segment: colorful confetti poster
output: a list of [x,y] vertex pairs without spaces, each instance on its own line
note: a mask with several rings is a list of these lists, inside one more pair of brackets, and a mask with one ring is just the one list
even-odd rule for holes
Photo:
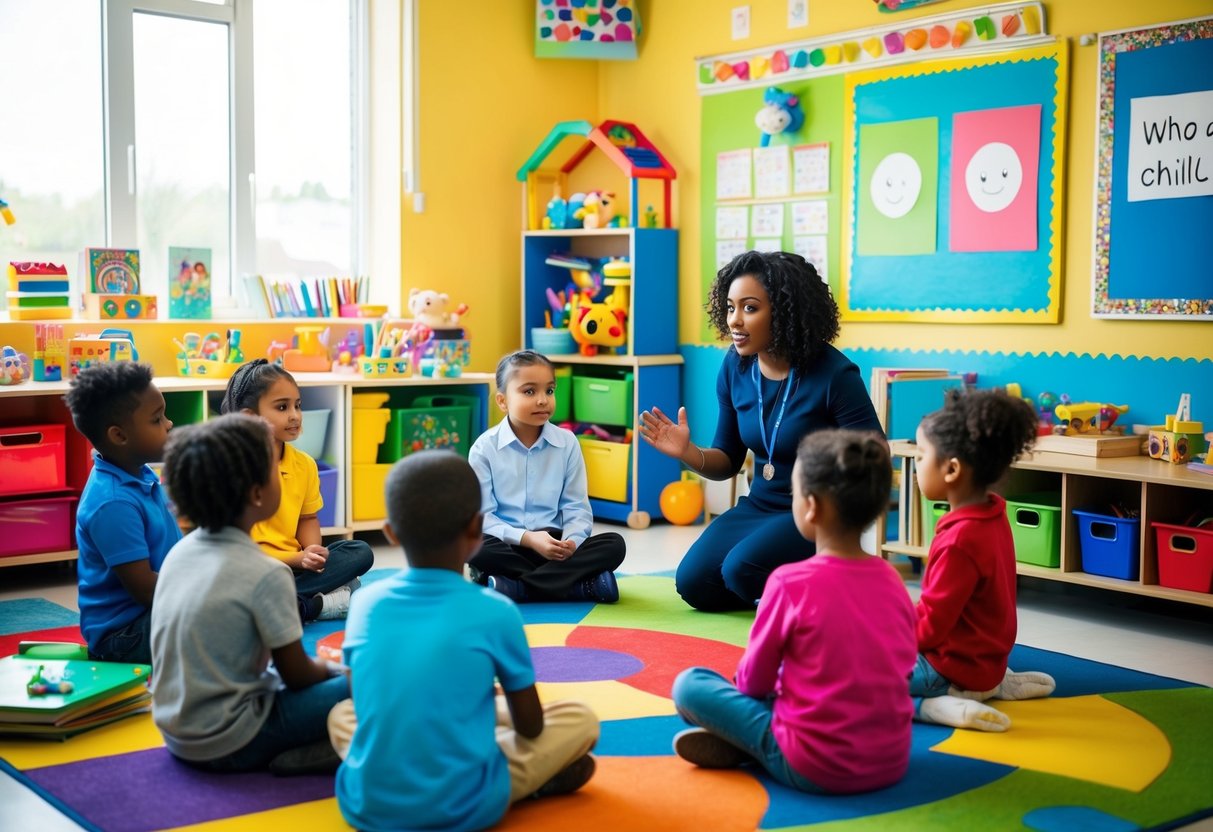
[[1033,251],[1037,249],[1037,199],[1041,120],[1041,106],[1032,105],[956,113],[952,120],[952,140],[950,250],[960,252],[993,251]]
[[[637,56],[636,41],[640,31],[640,23],[635,0],[536,0],[535,56],[541,58],[578,58],[602,60],[634,60]],[[474,3],[450,3],[451,9],[456,10],[462,5],[465,14],[474,14]],[[452,19],[458,15],[456,11],[449,15]]]
[[864,124],[859,127],[859,180],[858,184],[857,251],[859,255],[885,255],[930,254],[936,251],[938,156],[938,118],[932,117],[884,123]]

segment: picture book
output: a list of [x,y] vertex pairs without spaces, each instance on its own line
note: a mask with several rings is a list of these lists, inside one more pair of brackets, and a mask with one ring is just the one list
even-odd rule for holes
[[81,273],[87,276],[88,292],[96,294],[138,294],[140,290],[140,257],[139,250],[99,248],[86,248]]
[[210,319],[212,311],[211,296],[211,249],[205,248],[170,247],[168,253],[169,275],[169,317],[173,319]]
[[[63,736],[70,732],[98,725],[141,710],[149,700],[147,684],[151,668],[142,664],[106,663],[75,659],[53,659],[39,654],[11,655],[0,660],[0,733]],[[31,681],[36,679],[51,682],[46,693],[30,692]],[[71,686],[67,692],[59,692],[60,682]]]

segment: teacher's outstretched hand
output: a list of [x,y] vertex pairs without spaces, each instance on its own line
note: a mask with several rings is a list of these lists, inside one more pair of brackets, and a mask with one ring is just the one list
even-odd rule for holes
[[813,556],[814,544],[803,537],[793,516],[791,479],[800,439],[815,430],[837,427],[880,431],[880,426],[857,366],[831,345],[839,331],[839,310],[813,265],[793,253],[751,251],[738,256],[718,273],[709,291],[707,313],[720,338],[730,341],[715,384],[719,408],[716,433],[709,447],[692,444],[685,408],[680,408],[675,421],[657,408],[641,413],[640,436],[653,447],[709,479],[725,480],[739,473],[749,452],[754,452],[756,473],[749,494],[712,522],[683,558],[676,573],[676,590],[691,607],[708,611],[752,608],[761,596],[768,576],[780,566]]

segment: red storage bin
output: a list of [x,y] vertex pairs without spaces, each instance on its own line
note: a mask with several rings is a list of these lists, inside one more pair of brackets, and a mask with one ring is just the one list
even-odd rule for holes
[[1153,526],[1156,534],[1159,568],[1159,585],[1168,587],[1206,593],[1213,592],[1213,528],[1198,528],[1154,522]]
[[0,496],[21,495],[66,489],[65,425],[60,424],[0,427]]
[[74,522],[72,509],[77,497],[69,496],[0,503],[0,557],[5,557],[48,552],[66,551],[72,548]]

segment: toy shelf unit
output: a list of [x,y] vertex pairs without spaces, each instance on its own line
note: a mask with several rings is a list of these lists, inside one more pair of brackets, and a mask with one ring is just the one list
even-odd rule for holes
[[[1213,476],[1145,456],[1097,457],[1038,451],[1015,462],[1002,489],[1008,503],[1008,516],[1015,540],[1018,574],[1209,607],[1213,607],[1213,525],[1200,523],[1213,515]],[[948,507],[923,500],[916,481],[913,462],[915,445],[896,441],[890,446],[903,478],[899,511],[906,518],[903,540],[892,543],[881,538],[881,553],[926,557],[936,521]]]

